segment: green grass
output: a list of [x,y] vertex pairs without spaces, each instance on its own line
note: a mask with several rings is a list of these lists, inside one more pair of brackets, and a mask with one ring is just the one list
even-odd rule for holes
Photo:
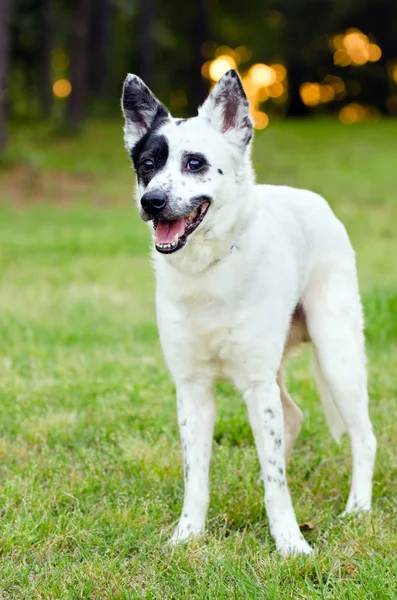
[[349,446],[346,439],[339,448],[328,434],[311,375],[307,352],[295,360],[290,372],[290,391],[305,413],[305,423],[289,466],[289,482],[299,523],[316,550],[313,557],[281,560],[270,537],[263,504],[258,462],[242,399],[229,385],[218,386],[218,413],[211,476],[211,498],[207,535],[186,547],[171,549],[164,545],[177,519],[182,501],[182,465],[173,388],[161,355],[155,322],[153,277],[148,256],[149,237],[132,206],[132,174],[123,148],[120,123],[91,124],[82,138],[57,139],[46,128],[14,129],[8,155],[0,174],[0,599],[140,599],[307,598],[388,599],[397,597],[397,268],[397,194],[396,190],[397,122],[383,120],[379,123],[348,127],[329,121],[276,124],[257,135],[254,157],[259,180],[308,187],[324,195],[346,225],[356,249],[366,317],[372,417],[379,445],[374,486],[374,508],[371,518],[342,520],[338,518],[347,498],[350,470]]

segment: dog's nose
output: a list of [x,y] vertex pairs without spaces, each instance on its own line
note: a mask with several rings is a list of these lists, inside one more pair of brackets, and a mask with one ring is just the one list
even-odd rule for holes
[[160,211],[163,210],[167,203],[167,198],[166,193],[160,190],[154,190],[144,194],[141,199],[141,204],[143,209],[149,214],[153,216],[157,216]]

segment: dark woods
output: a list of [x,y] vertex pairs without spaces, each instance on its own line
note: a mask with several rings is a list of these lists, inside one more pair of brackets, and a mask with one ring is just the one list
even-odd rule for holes
[[220,2],[216,0],[197,0],[189,3],[179,0],[164,2],[157,0],[0,0],[0,149],[5,145],[5,120],[53,119],[69,129],[79,129],[86,118],[117,115],[122,81],[128,71],[139,74],[176,115],[193,114],[221,72],[231,66],[239,68],[252,104],[257,127],[265,127],[271,117],[303,117],[319,111],[338,115],[343,122],[397,113],[397,3],[391,0],[281,0],[274,2],[261,0]]

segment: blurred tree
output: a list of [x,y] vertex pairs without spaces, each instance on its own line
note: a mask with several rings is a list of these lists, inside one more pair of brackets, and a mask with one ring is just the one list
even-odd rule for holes
[[138,9],[139,20],[138,27],[138,74],[145,82],[150,87],[154,86],[155,61],[156,49],[155,24],[157,13],[157,0],[139,0]]
[[38,78],[37,85],[41,116],[48,119],[51,115],[53,102],[52,83],[52,73],[51,52],[53,45],[54,7],[54,0],[38,0],[37,5],[37,43],[38,49],[37,56],[38,58],[37,71]]
[[209,39],[210,35],[209,15],[208,13],[209,5],[209,0],[197,0],[193,3],[194,9],[191,21],[191,40],[193,53],[191,63],[191,68],[193,73],[191,91],[189,95],[189,107],[192,111],[196,111],[197,107],[202,104],[208,92],[208,83],[201,75],[201,68],[203,63],[202,48],[204,43]]
[[6,104],[6,94],[10,44],[11,5],[11,0],[0,0],[0,152],[4,148],[6,140],[6,113],[7,109]]
[[90,32],[89,49],[90,62],[89,67],[89,91],[95,100],[100,99],[105,100],[109,96],[110,76],[110,49],[112,41],[112,13],[110,0],[96,0],[94,4],[94,9],[92,12]]
[[76,0],[75,5],[75,10],[72,22],[71,42],[70,53],[70,78],[72,89],[67,101],[66,118],[67,125],[73,129],[81,126],[85,116],[86,100],[88,88],[89,58],[89,40],[91,17],[91,12],[93,4],[93,0]]

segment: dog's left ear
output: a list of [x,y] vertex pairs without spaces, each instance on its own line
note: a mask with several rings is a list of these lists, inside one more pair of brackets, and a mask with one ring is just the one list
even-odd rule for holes
[[215,129],[224,134],[232,144],[238,146],[241,150],[245,150],[252,138],[253,134],[253,122],[250,114],[249,103],[243,88],[241,80],[236,70],[229,70],[219,81],[215,86],[203,105],[199,108],[199,115],[209,121]]
[[138,141],[147,133],[149,129],[162,122],[166,121],[171,116],[165,107],[154,95],[139,77],[135,75],[128,74],[124,83],[121,101],[122,109],[125,119],[125,126],[124,130],[126,147],[130,151]]

